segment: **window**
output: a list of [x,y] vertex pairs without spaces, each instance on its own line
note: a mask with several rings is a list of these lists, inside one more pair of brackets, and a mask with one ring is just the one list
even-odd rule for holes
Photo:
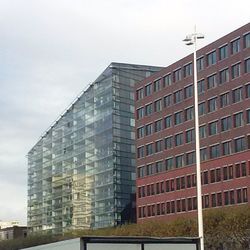
[[162,110],[162,104],[161,100],[161,99],[154,102],[154,106],[155,112],[158,112]]
[[227,131],[231,129],[231,117],[229,116],[227,117],[225,117],[221,119],[221,130],[222,132]]
[[189,152],[191,153],[186,153],[186,165],[190,165],[195,163],[195,152]]
[[203,126],[200,126],[199,130],[200,128],[200,139],[205,138],[206,138],[206,125],[201,125]]
[[226,166],[224,167],[223,168],[223,180],[228,180],[228,167]]
[[243,196],[243,202],[248,202],[247,188],[243,188],[242,190]]
[[245,150],[246,147],[245,142],[245,138],[243,137],[235,139],[234,140],[235,151],[236,153],[244,150]]
[[246,109],[247,115],[247,124],[249,124],[250,122],[250,109],[248,109],[247,111]]
[[192,63],[190,63],[184,66],[184,77],[191,76],[192,74]]
[[182,122],[182,111],[180,111],[174,114],[175,120],[175,125],[181,124]]
[[205,102],[201,102],[203,103],[199,103],[198,107],[198,111],[199,115],[200,116],[204,115],[206,113],[205,106]]
[[204,69],[204,57],[200,57],[202,58],[197,59],[197,70],[198,72]]
[[178,155],[180,156],[176,156],[175,160],[175,164],[176,168],[179,168],[183,166],[183,155]]
[[222,169],[218,168],[216,170],[216,182],[220,182],[221,180],[221,170]]
[[210,66],[216,63],[216,51],[214,51],[210,53],[207,55],[207,66]]
[[245,73],[250,73],[250,58],[249,58],[244,61],[245,67]]
[[228,45],[225,45],[219,48],[219,60],[222,60],[228,57]]
[[144,146],[140,147],[137,149],[137,157],[140,158],[144,157]]
[[190,85],[184,88],[184,97],[185,99],[189,98],[193,96],[193,85]]
[[173,78],[174,76],[174,82],[180,81],[181,79],[181,68],[174,71],[174,73]]
[[216,194],[212,194],[211,197],[212,202],[211,200],[212,203],[212,207],[216,207]]
[[205,171],[203,174],[203,184],[206,184],[204,185],[208,184],[208,171]]
[[181,102],[183,98],[182,95],[182,90],[181,90],[174,92],[174,102],[177,103]]
[[215,170],[213,169],[214,170],[210,170],[210,182],[213,183],[215,182]]
[[156,92],[160,91],[161,87],[161,80],[160,79],[154,82],[154,92]]
[[191,120],[194,118],[194,108],[192,107],[188,107],[190,108],[185,109],[184,113],[185,111],[185,119],[186,121]]
[[176,190],[180,190],[180,178],[176,178]]
[[199,80],[198,83],[198,93],[199,95],[205,92],[205,80],[203,79],[201,80]]
[[249,33],[245,35],[244,34],[243,40],[244,38],[244,48],[249,48],[250,46],[250,33]]
[[209,208],[209,195],[205,195],[204,198],[204,206],[205,208]]
[[214,122],[209,123],[208,127],[209,129],[209,133],[210,137],[212,135],[214,135],[218,133],[218,121],[214,121]]
[[222,108],[229,105],[230,104],[229,93],[225,93],[221,95],[220,96],[220,104],[221,108]]
[[138,139],[143,137],[144,135],[144,127],[141,127],[137,129],[137,137]]
[[234,194],[234,190],[232,190],[229,192],[230,200],[230,204],[234,204],[235,203]]
[[187,207],[188,211],[191,211],[192,209],[192,198],[188,198],[187,201]]
[[163,81],[164,87],[171,85],[172,81],[171,83],[171,74],[169,74],[165,76]]
[[153,143],[149,144],[147,144],[146,147],[146,156],[151,155],[154,153],[153,150]]
[[232,66],[232,73],[231,71],[232,75],[232,79],[236,78],[240,76],[240,63],[238,63]]
[[231,53],[234,54],[239,52],[240,50],[240,39],[237,39],[231,42]]
[[228,177],[229,179],[233,179],[234,178],[233,167],[234,166],[230,165],[228,167],[229,172]]
[[245,87],[246,94],[246,98],[250,98],[250,84],[247,84]]
[[170,115],[166,117],[165,118],[164,120],[165,124],[165,128],[168,128],[172,126],[172,116]]
[[181,200],[178,200],[176,201],[177,205],[177,212],[180,212],[181,210]]
[[212,75],[207,77],[207,88],[210,89],[216,87],[216,74],[214,74]]
[[147,175],[151,175],[154,174],[154,168],[152,164],[148,164],[146,167],[146,171]]
[[222,84],[229,81],[229,72],[228,68],[225,69],[219,72],[220,85],[221,84]]
[[172,99],[172,95],[171,94],[164,97],[164,107],[167,107],[171,105],[172,100],[170,99]]
[[189,129],[191,130],[187,130],[186,133],[186,143],[190,143],[190,142],[194,141],[195,137],[195,133],[194,129]]
[[242,203],[242,191],[243,190],[239,189],[237,191],[236,189],[237,199],[237,203]]
[[244,121],[243,120],[243,112],[238,112],[240,113],[234,114],[234,127],[239,127],[243,126]]
[[224,203],[225,205],[229,205],[229,193],[230,192],[226,191],[224,193]]
[[217,206],[222,206],[222,193],[217,193]]
[[162,120],[159,120],[155,122],[155,132],[158,132],[162,130]]
[[148,103],[145,107],[145,116],[147,116],[151,115],[153,111],[153,106],[151,102],[149,105]]
[[231,141],[226,141],[228,142],[223,142],[222,145],[222,154],[225,155],[230,155],[231,153]]
[[148,124],[144,127],[146,128],[145,131],[146,129],[145,133],[146,131],[146,136],[151,135],[153,132],[153,124],[151,123],[152,124]]
[[137,110],[137,119],[139,119],[143,118],[144,114],[144,108],[142,107],[138,109]]
[[240,166],[240,164],[236,164],[235,167],[235,177],[237,178],[241,177]]
[[169,149],[172,148],[172,143],[173,137],[171,136],[167,137],[165,139],[165,149]]
[[243,176],[247,176],[246,162],[242,162],[241,165],[241,175]]
[[216,97],[214,98],[213,98],[209,100],[208,101],[208,112],[211,112],[216,111],[217,107],[216,101],[217,103],[217,97]]
[[210,158],[212,159],[220,156],[219,144],[215,145],[214,145],[210,147]]
[[152,91],[152,84],[149,84],[145,86],[145,96],[147,96],[151,95]]
[[181,133],[176,135],[175,136],[175,146],[179,146],[183,144],[183,134]]
[[186,186],[185,181],[185,177],[183,177],[185,176],[181,177],[181,189],[185,189]]
[[243,98],[243,88],[241,87],[239,88],[238,88],[232,91],[232,99],[233,103],[240,102]]
[[157,141],[155,143],[155,150],[156,154],[157,152],[161,152],[162,151],[162,147],[163,141],[161,140]]
[[202,148],[201,150],[200,148],[200,157],[201,161],[203,161],[207,160],[207,149],[206,148]]
[[173,168],[173,158],[171,157],[172,158],[167,158],[166,161],[166,170],[169,170]]
[[161,161],[158,162],[157,161],[155,165],[156,169],[156,173],[162,172],[163,170],[163,162]]
[[137,100],[141,100],[144,96],[144,91],[142,87],[140,90],[139,88],[136,92],[136,96]]
[[171,213],[175,213],[175,201],[171,201]]

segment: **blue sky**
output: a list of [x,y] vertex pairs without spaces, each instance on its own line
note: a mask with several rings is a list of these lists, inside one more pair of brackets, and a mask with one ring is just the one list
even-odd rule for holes
[[250,1],[246,0],[233,1],[229,0],[211,1],[197,0],[180,0],[176,1],[156,0],[105,0],[0,0],[0,171],[0,220],[18,220],[26,224],[27,168],[26,154],[36,142],[40,136],[86,85],[95,80],[98,75],[113,61],[153,65],[160,66],[166,66],[190,53],[192,49],[185,46],[182,41],[186,34],[192,33],[195,23],[198,31],[205,34],[206,39],[200,43],[200,47],[205,45],[249,22]]

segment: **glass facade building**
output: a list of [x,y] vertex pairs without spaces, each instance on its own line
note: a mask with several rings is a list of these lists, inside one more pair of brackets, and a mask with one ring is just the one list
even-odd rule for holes
[[30,232],[46,230],[56,234],[61,234],[70,229],[77,229],[100,228],[117,225],[135,220],[135,135],[134,128],[135,124],[134,115],[134,84],[162,68],[147,66],[115,63],[111,63],[109,67],[92,83],[54,123],[42,136],[33,148],[28,152],[28,225]]

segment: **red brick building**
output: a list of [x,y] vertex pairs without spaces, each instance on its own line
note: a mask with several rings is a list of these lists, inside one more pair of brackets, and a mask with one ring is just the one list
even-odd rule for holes
[[[137,163],[137,219],[139,223],[145,220],[156,219],[167,220],[182,214],[194,215],[197,208],[195,162],[193,75],[193,55],[189,55],[140,82],[136,86],[136,109]],[[197,51],[198,88],[199,94],[200,153],[201,157],[202,183],[202,199],[204,209],[249,203],[250,199],[250,22],[248,24],[240,28]]]

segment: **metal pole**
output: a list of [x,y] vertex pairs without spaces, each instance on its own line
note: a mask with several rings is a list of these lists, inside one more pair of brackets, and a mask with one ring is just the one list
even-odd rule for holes
[[201,177],[200,156],[200,151],[199,126],[199,122],[198,101],[198,88],[197,77],[196,56],[196,47],[197,37],[196,30],[193,37],[194,41],[194,51],[193,55],[194,65],[194,103],[195,123],[195,136],[196,156],[196,170],[197,200],[198,221],[198,226],[200,242],[200,250],[204,250],[204,236],[203,225],[202,204],[202,192]]

